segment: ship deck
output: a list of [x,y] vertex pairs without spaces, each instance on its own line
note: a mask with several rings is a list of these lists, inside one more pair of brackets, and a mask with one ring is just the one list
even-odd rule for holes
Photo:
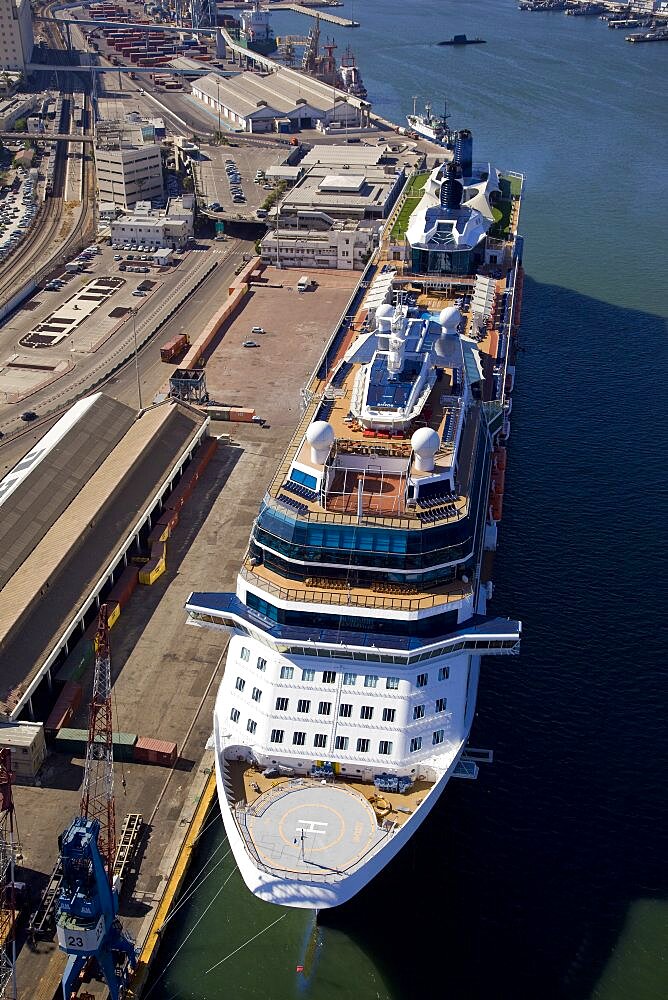
[[242,819],[243,832],[249,846],[263,865],[275,871],[319,877],[354,869],[368,854],[372,853],[391,832],[402,826],[419,807],[434,786],[427,781],[417,781],[406,794],[379,792],[372,783],[338,777],[327,782],[307,777],[266,778],[256,766],[240,761],[228,761],[231,785],[236,804],[237,820]]
[[410,611],[422,611],[429,608],[439,608],[454,602],[461,602],[472,595],[472,585],[458,580],[432,587],[428,593],[420,592],[416,585],[385,582],[381,580],[372,588],[348,585],[345,580],[333,579],[322,576],[308,577],[303,581],[291,580],[286,583],[286,579],[262,564],[253,567],[247,557],[240,575],[249,582],[258,586],[282,600],[309,603],[324,603],[328,605],[347,607],[360,607],[377,610]]

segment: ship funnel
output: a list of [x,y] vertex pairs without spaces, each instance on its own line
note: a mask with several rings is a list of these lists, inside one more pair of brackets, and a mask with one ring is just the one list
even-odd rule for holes
[[455,136],[454,157],[454,162],[459,169],[462,177],[467,178],[472,177],[472,158],[473,154],[472,141],[473,143],[471,130],[465,129],[457,132]]
[[327,421],[315,421],[308,428],[306,432],[306,440],[310,446],[311,454],[311,461],[317,465],[324,465],[329,455],[331,448],[335,441],[335,433],[333,428]]
[[461,206],[463,191],[463,187],[461,183],[457,178],[457,172],[458,168],[454,162],[449,162],[446,166],[444,179],[441,184],[440,195],[440,200],[442,208],[447,209],[456,209]]
[[426,427],[422,427],[415,431],[411,439],[411,444],[414,454],[415,467],[416,471],[425,472],[433,472],[435,463],[435,456],[440,446],[440,440],[439,436],[432,428]]

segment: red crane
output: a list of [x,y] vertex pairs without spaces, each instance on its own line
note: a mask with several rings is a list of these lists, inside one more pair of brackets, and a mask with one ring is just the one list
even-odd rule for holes
[[15,844],[14,807],[12,789],[13,775],[12,770],[11,751],[4,747],[0,752],[0,996],[17,998],[16,971],[16,946],[15,929],[16,911],[14,866],[15,860]]
[[95,644],[96,655],[92,697],[90,702],[89,727],[84,781],[81,800],[81,815],[87,819],[98,819],[100,826],[98,842],[100,853],[105,863],[110,883],[113,877],[113,868],[116,850],[115,809],[113,782],[113,726],[112,719],[110,651],[107,607],[104,603],[100,608]]

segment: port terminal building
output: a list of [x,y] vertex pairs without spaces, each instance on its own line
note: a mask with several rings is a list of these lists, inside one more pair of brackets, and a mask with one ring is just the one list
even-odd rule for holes
[[317,80],[290,71],[280,70],[269,73],[243,72],[230,77],[223,77],[217,74],[209,74],[193,82],[191,86],[193,96],[221,118],[221,123],[236,130],[252,133],[283,132],[287,133],[334,125],[354,127],[366,124],[367,111],[364,102]]
[[263,262],[286,267],[316,268],[363,269],[379,239],[379,230],[391,211],[405,183],[405,165],[398,162],[388,146],[345,145],[317,145],[298,163],[299,175],[280,203],[278,224],[268,231],[260,244]]
[[165,209],[152,209],[150,200],[137,202],[132,212],[123,214],[111,222],[111,236],[112,242],[124,243],[133,242],[146,245],[152,249],[175,249],[185,247],[188,239],[194,233],[194,195],[186,195],[182,197],[170,199]]
[[147,550],[148,537],[168,498],[208,435],[209,418],[184,403],[170,399],[140,412],[99,392],[76,402],[0,482],[0,715],[8,720],[39,720],[47,715],[59,691],[57,673],[70,651],[97,617],[98,609],[131,560]]
[[117,121],[102,121],[96,126],[95,159],[99,203],[113,203],[118,209],[127,210],[133,208],[138,201],[161,200],[164,196],[161,145],[155,141],[155,127],[144,129]]

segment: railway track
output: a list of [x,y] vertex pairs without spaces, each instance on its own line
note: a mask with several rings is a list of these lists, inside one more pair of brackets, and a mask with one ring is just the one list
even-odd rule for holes
[[[78,248],[88,229],[92,226],[91,197],[95,195],[92,161],[83,161],[82,200],[78,218],[64,242],[55,251],[55,246],[64,221],[66,190],[67,156],[69,144],[58,144],[56,148],[55,194],[47,197],[32,229],[33,238],[27,236],[18,249],[17,255],[0,271],[0,308],[22,289],[31,278],[37,283],[44,279],[53,269],[60,260],[65,258]],[[53,28],[52,37],[57,48],[62,50],[64,46],[57,31]],[[62,69],[67,73],[67,66]]]

